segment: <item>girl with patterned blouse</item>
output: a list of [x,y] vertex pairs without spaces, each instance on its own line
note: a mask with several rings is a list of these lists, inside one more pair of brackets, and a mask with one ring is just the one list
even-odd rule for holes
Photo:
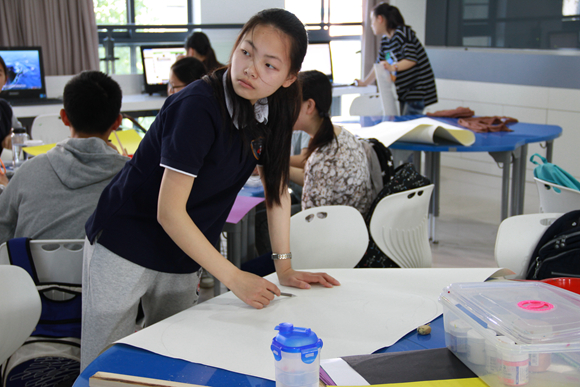
[[368,163],[363,147],[352,134],[340,127],[332,124],[329,114],[332,98],[331,85],[326,75],[318,71],[299,72],[298,79],[302,86],[303,100],[299,116],[294,126],[294,130],[302,130],[312,137],[306,154],[307,160],[303,169],[292,167],[290,171],[290,179],[297,184],[303,185],[302,202],[302,210],[314,207],[330,205],[345,205],[355,207],[364,215],[369,209],[371,202],[371,187]]

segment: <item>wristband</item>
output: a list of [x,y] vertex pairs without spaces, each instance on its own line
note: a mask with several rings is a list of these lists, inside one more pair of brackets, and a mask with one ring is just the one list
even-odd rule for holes
[[277,253],[272,253],[272,260],[281,260],[290,259],[292,258],[292,254],[290,253],[279,254]]

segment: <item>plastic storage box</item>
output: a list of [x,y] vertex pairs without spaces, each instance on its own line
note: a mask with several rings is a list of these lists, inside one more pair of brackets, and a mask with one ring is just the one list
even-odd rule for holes
[[446,346],[465,364],[487,384],[492,387],[501,386],[580,386],[580,295],[566,290],[539,282],[492,281],[484,283],[458,283],[448,286],[438,299],[443,304]]

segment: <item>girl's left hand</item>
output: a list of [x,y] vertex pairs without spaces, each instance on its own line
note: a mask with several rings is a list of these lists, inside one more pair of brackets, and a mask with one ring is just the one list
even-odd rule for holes
[[294,287],[304,289],[309,289],[311,283],[319,283],[325,287],[330,288],[334,286],[340,286],[340,282],[331,276],[325,273],[315,273],[298,271],[291,269],[289,269],[277,274],[281,285]]
[[391,72],[395,71],[395,70],[394,66],[390,65],[387,61],[381,61],[382,64],[385,69]]

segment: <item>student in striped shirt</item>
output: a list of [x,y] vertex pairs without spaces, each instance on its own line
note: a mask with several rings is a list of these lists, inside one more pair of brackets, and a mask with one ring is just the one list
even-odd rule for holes
[[[399,10],[395,7],[383,2],[377,5],[371,12],[372,29],[374,34],[382,36],[380,51],[376,62],[383,64],[384,68],[397,76],[395,81],[400,107],[400,115],[422,114],[425,107],[437,102],[437,94],[434,76],[428,57],[423,46],[412,29],[404,23],[404,19]],[[364,80],[354,80],[358,86],[366,86],[375,81],[376,77],[373,69]]]

